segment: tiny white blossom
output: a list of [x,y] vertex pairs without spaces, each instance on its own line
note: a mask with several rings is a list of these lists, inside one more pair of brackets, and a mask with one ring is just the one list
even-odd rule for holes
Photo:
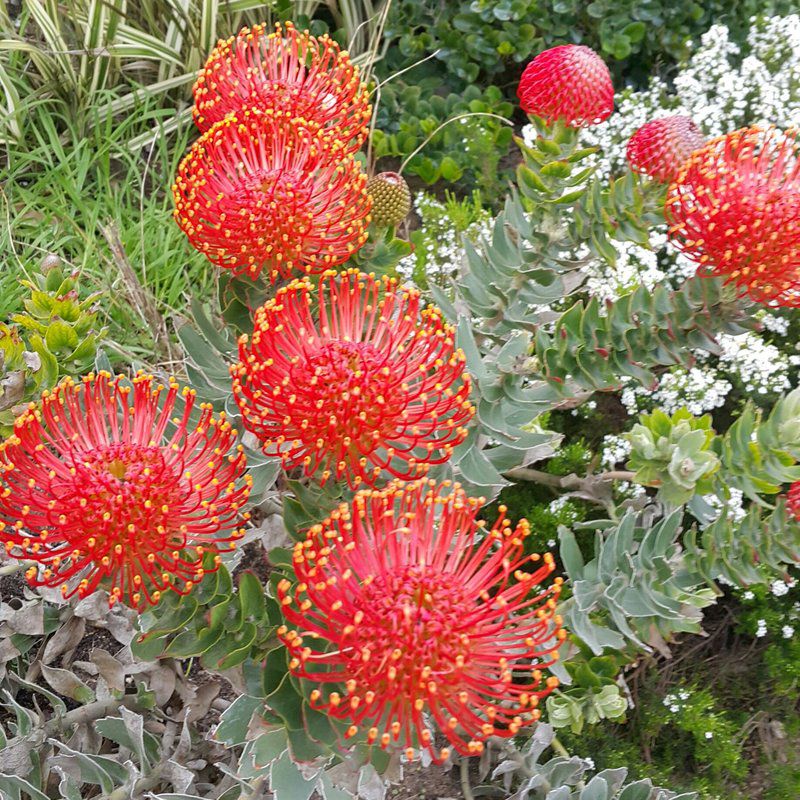
[[779,597],[786,595],[789,591],[789,586],[782,580],[776,580],[771,584],[770,591],[774,596]]
[[713,732],[711,731],[706,731],[705,733],[705,737],[706,739],[710,739],[713,738]]
[[788,625],[784,625],[781,630],[783,638],[790,639],[794,634],[795,630],[793,626]]
[[755,596],[753,592],[751,590],[747,590],[742,595],[743,599],[748,600],[753,600]]
[[767,635],[767,627],[766,620],[760,618],[757,623],[757,629],[755,635],[757,638],[761,638]]

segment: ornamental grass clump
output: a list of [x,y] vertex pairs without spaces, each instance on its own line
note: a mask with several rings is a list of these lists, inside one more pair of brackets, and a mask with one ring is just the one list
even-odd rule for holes
[[538,702],[559,683],[554,676],[546,677],[543,671],[557,659],[556,650],[566,635],[555,612],[561,581],[558,577],[546,588],[539,586],[555,569],[552,555],[525,555],[525,541],[531,530],[524,519],[515,526],[505,519],[503,507],[492,527],[475,519],[484,499],[469,497],[458,484],[421,481],[357,493],[351,505],[344,504],[294,546],[293,563],[297,583],[284,580],[278,585],[278,597],[288,624],[277,631],[290,653],[289,671],[317,686],[310,695],[312,707],[350,724],[345,735],[351,738],[364,728],[368,743],[405,750],[408,758],[423,748],[436,760],[446,760],[450,749],[435,747],[433,723],[460,754],[479,754],[490,736],[510,738],[539,718]]
[[700,274],[720,277],[756,302],[774,306],[800,307],[800,146],[797,129],[783,132],[773,128],[750,127],[741,129],[712,140],[693,153],[669,188],[665,207],[670,237],[674,244],[699,265]]
[[592,49],[582,45],[562,45],[544,51],[535,57],[526,67],[521,77],[517,92],[522,110],[529,114],[540,117],[549,125],[558,121],[571,128],[579,128],[598,124],[610,116],[614,107],[614,91],[610,73],[604,61]]
[[316,289],[308,279],[296,279],[255,312],[254,333],[239,340],[239,360],[232,368],[233,392],[245,426],[259,438],[267,455],[279,457],[287,469],[298,468],[324,482],[329,479],[346,480],[352,487],[363,481],[373,485],[383,472],[407,479],[422,475],[431,464],[447,462],[455,446],[464,440],[473,409],[469,401],[471,383],[465,372],[465,355],[456,347],[454,332],[435,307],[422,307],[419,290],[400,286],[395,278],[380,279],[351,270],[341,274],[327,272]]
[[265,272],[272,282],[280,276],[288,278],[299,273],[320,273],[347,260],[366,242],[371,202],[366,189],[366,176],[352,156],[345,153],[342,141],[333,133],[326,133],[317,123],[292,116],[289,112],[271,109],[247,108],[220,120],[197,141],[179,167],[173,190],[176,221],[189,238],[191,244],[216,265],[253,279]]
[[38,562],[26,572],[31,585],[60,588],[64,597],[85,597],[102,587],[108,590],[110,604],[122,602],[139,609],[157,603],[165,590],[185,594],[213,568],[206,556],[230,549],[243,532],[239,526],[249,518],[242,510],[250,491],[251,478],[245,475],[245,457],[234,430],[223,414],[215,415],[209,405],[196,406],[195,393],[171,380],[166,387],[143,373],[129,381],[100,372],[76,382],[68,378],[17,419],[13,432],[0,446],[0,529],[8,556]]
[[218,43],[201,71],[193,88],[195,104],[193,111],[194,119],[201,132],[209,130],[214,124],[247,107],[285,111],[291,118],[299,117],[315,123],[336,135],[347,152],[358,151],[366,137],[371,113],[368,90],[361,82],[358,69],[350,60],[349,55],[327,35],[317,37],[297,30],[289,21],[283,28],[279,23],[271,33],[266,23],[243,28],[237,35]]

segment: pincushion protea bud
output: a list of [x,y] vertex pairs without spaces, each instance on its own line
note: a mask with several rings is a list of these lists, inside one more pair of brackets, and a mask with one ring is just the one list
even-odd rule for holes
[[[137,608],[156,603],[165,589],[185,594],[205,575],[204,555],[233,547],[230,543],[244,533],[237,524],[249,515],[239,513],[249,494],[252,479],[245,475],[245,455],[223,413],[215,417],[210,406],[202,405],[194,420],[195,392],[170,381],[168,388],[155,383],[152,376],[140,374],[130,383],[101,372],[76,383],[69,379],[42,397],[40,408],[33,406],[17,419],[13,433],[0,446],[0,535],[10,556],[40,563],[27,572],[32,585],[60,586],[63,595],[85,597],[102,586],[109,589],[111,604],[121,600]],[[174,416],[179,393],[184,407]]]
[[800,307],[800,146],[797,129],[785,133],[773,128],[749,127],[713,139],[691,155],[669,188],[665,208],[670,238],[685,254],[698,263],[700,274],[719,276],[755,301],[775,306]]
[[647,122],[636,131],[628,142],[626,153],[628,162],[634,171],[647,175],[662,183],[668,183],[676,177],[687,158],[705,143],[705,138],[690,117],[681,115],[674,115]]
[[786,507],[789,513],[798,521],[800,521],[800,480],[791,485],[786,498]]
[[400,174],[393,172],[382,172],[369,179],[367,185],[367,190],[372,199],[372,220],[376,225],[384,227],[394,227],[403,221],[411,210],[411,195],[408,185]]
[[485,740],[492,736],[511,737],[539,718],[539,700],[559,683],[541,672],[557,658],[556,650],[565,636],[555,611],[561,578],[545,589],[538,586],[554,569],[553,557],[523,554],[530,526],[523,520],[514,528],[505,518],[505,507],[491,529],[475,518],[484,499],[470,497],[456,484],[423,480],[406,484],[395,482],[382,490],[365,490],[308,533],[294,548],[293,565],[298,584],[282,581],[277,592],[288,624],[277,631],[290,653],[290,672],[318,686],[310,695],[312,707],[350,724],[346,737],[365,730],[368,743],[405,748],[410,759],[416,748],[427,750],[437,761],[447,758],[448,750],[434,750],[432,721],[460,754],[480,754]]
[[543,118],[548,125],[559,120],[569,127],[577,128],[599,124],[612,114],[614,102],[614,91],[609,70],[598,54],[588,47],[580,45],[562,45],[541,52],[527,65],[521,77],[517,92],[523,111]]
[[355,158],[344,154],[341,142],[315,124],[279,111],[247,109],[216,124],[196,142],[181,164],[173,189],[176,220],[194,247],[219,266],[255,279],[265,270],[273,281],[279,276],[292,277],[298,272],[316,274],[345,261],[365,243],[371,202],[366,190],[366,177]]
[[371,112],[367,89],[360,82],[358,70],[350,61],[348,54],[326,35],[315,37],[306,32],[298,32],[290,22],[283,29],[279,23],[271,33],[265,24],[242,29],[237,35],[217,44],[200,73],[193,88],[195,101],[194,120],[203,133],[231,113],[237,113],[247,106],[278,110],[317,123],[335,134],[349,152],[357,151],[365,139]]
[[373,484],[384,469],[395,477],[410,478],[423,474],[431,463],[443,463],[468,433],[464,426],[475,411],[469,402],[470,382],[464,371],[465,355],[455,347],[453,330],[434,307],[422,308],[418,290],[400,287],[395,279],[380,279],[351,270],[341,275],[331,271],[324,275],[317,290],[306,278],[294,281],[256,311],[253,335],[239,339],[239,362],[232,367],[234,397],[242,413],[244,425],[259,438],[267,455],[280,457],[287,469],[302,468],[306,475],[319,474],[321,480],[346,478],[352,487],[363,481]]

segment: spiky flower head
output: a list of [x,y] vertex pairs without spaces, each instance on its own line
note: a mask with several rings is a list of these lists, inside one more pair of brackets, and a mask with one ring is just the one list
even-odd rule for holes
[[297,31],[290,22],[283,28],[279,23],[271,33],[266,23],[242,29],[237,35],[218,43],[201,71],[193,88],[195,101],[194,120],[203,133],[231,113],[237,113],[246,107],[277,110],[314,122],[335,133],[349,153],[358,150],[366,137],[371,111],[366,87],[360,81],[358,69],[351,62],[348,54],[326,35],[316,37]]
[[552,555],[524,555],[525,540],[531,531],[524,519],[515,528],[505,518],[505,507],[490,530],[476,516],[484,499],[470,497],[456,484],[422,480],[406,484],[395,482],[384,489],[358,492],[351,505],[343,505],[327,519],[309,530],[306,540],[294,546],[293,564],[298,583],[280,582],[277,593],[288,623],[277,632],[290,651],[290,671],[317,686],[311,693],[312,706],[350,724],[347,737],[364,730],[370,743],[405,748],[410,759],[416,748],[427,749],[436,760],[446,758],[449,752],[433,750],[433,722],[460,754],[479,754],[489,736],[511,737],[539,718],[538,701],[559,683],[555,677],[545,677],[541,672],[557,658],[557,648],[565,636],[555,611],[561,578],[545,589],[537,586],[555,569]]
[[699,129],[690,117],[682,115],[674,115],[647,122],[636,131],[628,142],[626,154],[632,170],[654,178],[657,182],[668,183],[676,177],[685,161],[692,153],[704,145],[705,139]]
[[201,137],[181,163],[173,190],[176,220],[194,247],[219,266],[255,279],[264,271],[274,280],[279,276],[291,277],[300,272],[316,274],[345,261],[366,242],[371,202],[366,190],[366,176],[353,156],[344,154],[341,142],[310,121],[291,117],[287,112],[250,109],[223,119]]
[[474,411],[469,401],[470,381],[464,372],[465,356],[455,345],[454,332],[435,307],[422,308],[420,293],[416,289],[401,287],[394,278],[380,279],[351,270],[339,275],[331,270],[323,276],[317,289],[306,279],[296,279],[255,312],[254,334],[240,338],[238,363],[232,367],[233,391],[246,427],[261,440],[265,454],[280,457],[287,469],[302,468],[306,475],[319,474],[321,480],[346,478],[352,487],[363,481],[373,484],[384,470],[396,477],[408,479],[423,474],[430,464],[448,461],[453,449],[468,435],[464,426]]
[[195,393],[170,381],[167,387],[156,383],[152,376],[141,374],[130,381],[101,372],[76,383],[70,379],[42,395],[40,407],[33,405],[16,420],[14,431],[0,446],[0,534],[11,557],[39,562],[26,573],[32,585],[60,587],[64,596],[85,597],[99,588],[108,588],[111,604],[121,601],[140,609],[156,602],[167,589],[185,595],[205,573],[206,555],[230,548],[243,531],[237,527],[248,515],[240,513],[250,491],[251,478],[245,475],[245,457],[235,432],[222,414],[215,416],[210,407],[202,404],[195,415]]
[[408,185],[405,180],[400,174],[393,172],[382,172],[370,178],[367,184],[367,190],[372,199],[372,219],[376,225],[384,227],[393,227],[401,223],[409,214],[411,207],[411,195]]
[[559,121],[572,128],[586,127],[600,123],[612,114],[614,103],[614,90],[609,70],[599,55],[590,48],[582,45],[561,45],[541,52],[527,65],[521,77],[517,92],[523,111],[543,118],[548,125]]
[[665,208],[671,241],[698,265],[700,274],[720,277],[757,302],[775,306],[800,307],[800,146],[797,128],[784,133],[774,128],[748,127],[712,140],[691,155],[669,188]]

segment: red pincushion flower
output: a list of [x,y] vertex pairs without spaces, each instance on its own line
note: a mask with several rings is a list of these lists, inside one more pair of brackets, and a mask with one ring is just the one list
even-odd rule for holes
[[797,129],[784,133],[772,128],[751,127],[739,130],[713,140],[692,154],[669,189],[665,209],[671,240],[688,256],[698,262],[700,274],[719,276],[756,301],[776,306],[800,307],[800,146]]
[[798,521],[800,521],[800,480],[792,484],[787,494],[786,505],[788,512]]
[[321,471],[321,480],[346,477],[352,487],[362,480],[373,484],[383,469],[397,477],[408,478],[422,475],[431,463],[443,463],[466,436],[464,425],[474,412],[469,400],[470,380],[464,373],[465,355],[455,348],[453,330],[434,307],[422,309],[419,291],[400,287],[395,279],[378,279],[351,270],[343,274],[326,273],[319,284],[317,306],[313,303],[314,288],[306,278],[294,281],[256,311],[253,337],[242,336],[239,345],[239,362],[232,367],[234,397],[242,412],[244,425],[262,441],[265,454],[281,457],[287,469],[302,467],[308,476]]
[[278,23],[273,33],[263,24],[244,29],[237,35],[219,43],[210,55],[193,88],[195,101],[194,120],[203,133],[217,122],[247,106],[279,110],[317,123],[335,132],[350,153],[358,150],[366,137],[371,111],[367,89],[360,82],[358,70],[350,61],[348,54],[326,35],[315,37],[306,32],[299,32],[288,22],[284,31]]
[[696,150],[704,146],[705,138],[689,116],[674,115],[647,122],[636,131],[630,139],[627,146],[627,160],[634,171],[650,176],[659,182],[668,183],[676,177],[687,158]]
[[236,434],[222,414],[215,418],[209,405],[202,405],[195,421],[191,419],[195,403],[195,392],[185,388],[182,393],[183,410],[175,412],[180,387],[171,381],[168,388],[155,384],[152,376],[138,375],[131,384],[102,372],[77,384],[69,380],[43,395],[40,409],[33,405],[16,420],[13,434],[0,445],[0,527],[8,555],[40,563],[27,572],[31,585],[60,586],[64,596],[86,597],[102,585],[110,590],[110,604],[123,600],[137,608],[156,603],[165,589],[185,594],[204,576],[204,553],[216,553],[243,533],[237,526],[252,480],[243,474],[246,466],[243,449],[236,445]]
[[523,111],[543,118],[548,125],[559,120],[569,127],[578,128],[597,124],[608,118],[613,111],[614,91],[609,70],[598,54],[588,47],[580,45],[562,45],[541,52],[526,67],[521,77],[517,92]]
[[[367,741],[410,748],[421,747],[442,760],[448,751],[434,753],[428,716],[460,753],[470,755],[480,752],[489,736],[510,737],[539,718],[538,701],[559,683],[554,676],[542,681],[542,669],[552,664],[565,634],[555,610],[561,579],[532,596],[531,590],[555,569],[551,554],[524,556],[524,541],[531,530],[524,519],[515,528],[501,515],[489,531],[475,517],[484,499],[469,498],[458,485],[423,480],[408,484],[394,482],[385,489],[358,492],[351,506],[343,505],[326,520],[310,529],[305,540],[294,547],[293,567],[299,583],[293,588],[287,579],[278,584],[278,595],[287,621],[298,629],[280,628],[278,634],[290,652],[290,672],[322,687],[311,692],[311,705],[351,724],[346,737],[367,727]],[[530,564],[537,567],[532,573],[524,570]]]
[[297,271],[316,274],[345,261],[366,242],[371,202],[366,189],[367,177],[352,156],[345,156],[338,141],[311,123],[280,112],[247,109],[220,122],[199,139],[181,163],[173,190],[176,220],[194,247],[216,264],[254,279],[265,269],[273,281],[279,276],[290,277]]

